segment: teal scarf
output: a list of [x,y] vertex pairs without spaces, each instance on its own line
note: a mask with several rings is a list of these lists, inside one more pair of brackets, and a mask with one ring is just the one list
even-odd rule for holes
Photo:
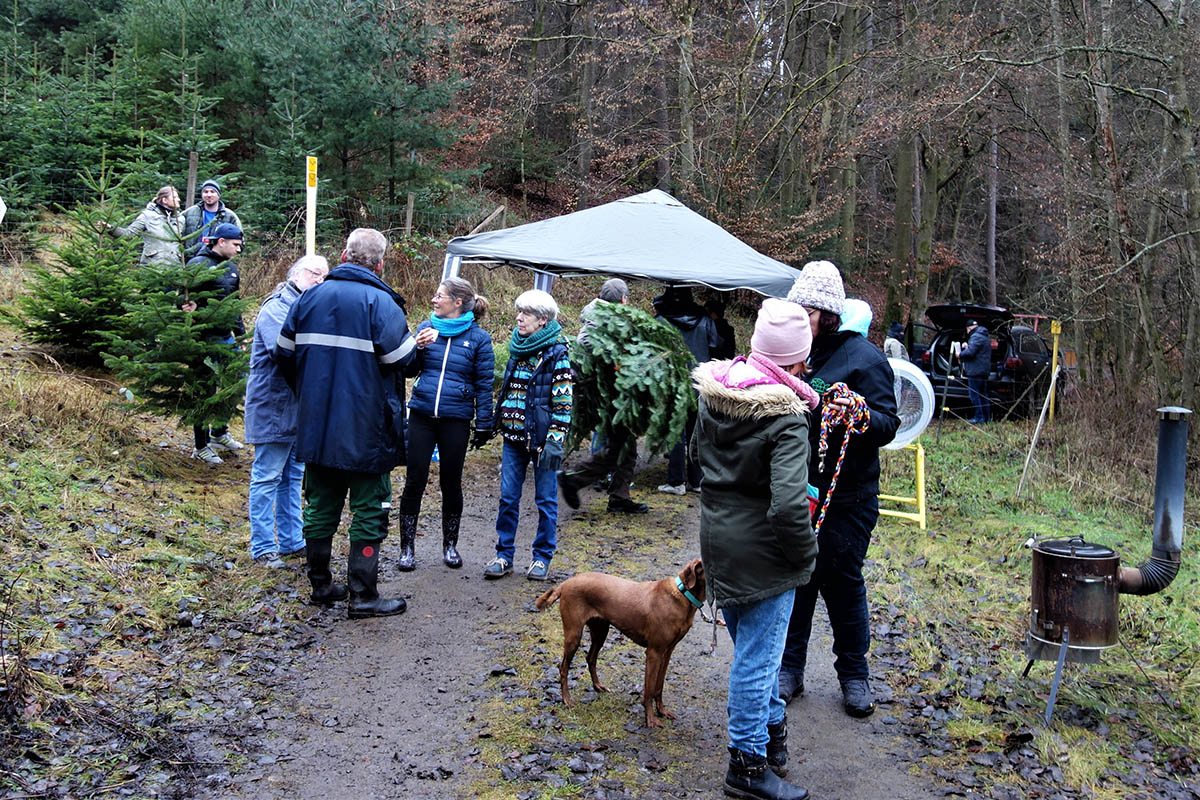
[[469,311],[456,318],[443,318],[433,314],[430,319],[431,326],[437,331],[439,335],[448,338],[456,336],[466,331],[473,324],[475,317],[473,311]]
[[553,343],[559,338],[562,329],[560,323],[556,320],[551,320],[543,328],[528,336],[521,336],[515,327],[510,340],[509,351],[511,356],[521,359],[527,358],[540,352]]

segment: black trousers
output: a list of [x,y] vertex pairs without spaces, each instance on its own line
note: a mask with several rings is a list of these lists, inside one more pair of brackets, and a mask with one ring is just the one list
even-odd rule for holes
[[407,428],[407,461],[405,485],[401,498],[400,513],[406,515],[419,515],[423,496],[428,480],[432,455],[436,445],[439,455],[439,479],[442,496],[442,517],[461,516],[463,507],[462,475],[470,434],[470,421],[465,419],[436,418],[415,410],[410,410]]

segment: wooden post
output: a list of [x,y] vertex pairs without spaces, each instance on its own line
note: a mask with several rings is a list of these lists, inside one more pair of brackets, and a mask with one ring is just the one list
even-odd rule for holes
[[189,156],[189,160],[184,208],[190,207],[194,202],[198,168],[198,151],[190,151]]
[[480,223],[471,230],[467,235],[472,235],[484,229],[498,216],[505,212],[506,206],[504,205],[499,206]]
[[[405,237],[409,237],[411,233],[415,202],[415,194],[410,190],[407,195],[407,202],[405,228]],[[416,157],[415,150],[410,150],[410,164],[415,163]],[[411,184],[411,174],[410,176],[410,186]]]

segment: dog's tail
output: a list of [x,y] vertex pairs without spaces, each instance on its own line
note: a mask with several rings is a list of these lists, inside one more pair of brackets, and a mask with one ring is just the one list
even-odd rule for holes
[[535,601],[535,605],[538,610],[544,610],[556,602],[559,598],[562,588],[557,586],[541,594]]

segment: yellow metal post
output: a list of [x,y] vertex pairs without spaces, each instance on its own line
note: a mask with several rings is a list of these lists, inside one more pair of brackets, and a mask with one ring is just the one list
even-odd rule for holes
[[317,194],[317,168],[318,161],[315,156],[308,156],[307,160],[306,181],[306,255],[315,255],[316,198]]
[[[1051,376],[1055,375],[1057,371],[1058,367],[1059,340],[1062,328],[1061,321],[1051,320],[1052,347]],[[1055,405],[1055,400],[1052,382],[1052,389],[1049,401],[1048,421],[1052,423],[1054,419]]]

